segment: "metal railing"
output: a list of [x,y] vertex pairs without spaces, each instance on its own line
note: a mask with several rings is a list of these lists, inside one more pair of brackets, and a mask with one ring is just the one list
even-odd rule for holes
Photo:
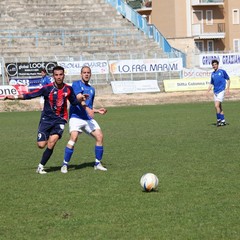
[[221,36],[224,37],[225,35],[225,23],[218,23],[208,24],[204,23],[206,24],[193,24],[192,26],[193,36],[199,36],[203,35],[206,36],[208,35],[213,36],[213,35],[221,37]]
[[194,5],[199,4],[213,4],[211,3],[218,4],[223,4],[224,2],[224,0],[192,0],[192,4]]
[[153,24],[149,25],[147,22],[147,20],[138,13],[135,11],[127,4],[121,0],[104,0],[107,2],[117,9],[117,11],[130,21],[139,29],[144,32],[144,34],[150,38],[153,38],[154,40],[165,53],[170,57],[181,57],[183,60],[183,65],[186,66],[186,55],[181,51],[177,49],[172,47],[160,32]]

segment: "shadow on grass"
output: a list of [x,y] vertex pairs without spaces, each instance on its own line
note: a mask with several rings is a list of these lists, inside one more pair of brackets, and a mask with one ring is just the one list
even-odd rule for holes
[[[217,123],[212,123],[209,125],[216,126],[217,126]],[[224,127],[231,124],[227,123],[226,124],[227,125],[219,126],[217,127]]]
[[[83,163],[79,165],[70,165],[68,166],[68,170],[76,170],[85,168],[89,167],[93,167],[94,166],[94,162],[90,162],[86,163]],[[50,172],[60,171],[61,167],[62,166],[55,166],[57,167],[53,166],[55,167],[50,167],[45,171]]]

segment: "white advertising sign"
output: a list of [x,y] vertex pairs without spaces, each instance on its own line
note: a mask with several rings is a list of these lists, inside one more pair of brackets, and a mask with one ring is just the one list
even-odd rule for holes
[[137,81],[112,81],[111,83],[112,89],[114,94],[129,93],[134,93],[153,92],[160,92],[160,89],[158,85],[157,80],[141,80]]
[[18,94],[18,92],[15,87],[8,85],[3,85],[5,86],[0,86],[0,99],[4,98],[6,94],[7,95],[14,95]]
[[66,76],[67,75],[80,75],[81,68],[84,66],[89,66],[91,69],[92,74],[108,74],[109,72],[108,62],[104,60],[100,60],[98,61],[64,61],[58,62],[58,65],[64,67]]
[[212,75],[213,70],[205,70],[197,68],[190,69],[184,68],[182,73],[182,77],[185,78],[198,78],[207,77],[211,78],[211,73]]
[[225,66],[229,66],[238,65],[239,68],[240,64],[240,53],[231,53],[227,54],[201,54],[199,55],[200,67],[203,68],[212,68],[211,62],[215,59],[219,61],[219,65],[223,68],[225,69]]
[[165,92],[169,92],[186,91],[190,91],[203,90],[207,90],[210,83],[210,80],[207,78],[200,78],[198,79],[190,78],[188,79],[181,79],[167,80],[163,80]]
[[138,73],[157,72],[164,72],[181,71],[183,68],[182,58],[164,58],[162,59],[148,59],[128,60],[123,60],[109,61],[109,65],[111,73],[114,74]]

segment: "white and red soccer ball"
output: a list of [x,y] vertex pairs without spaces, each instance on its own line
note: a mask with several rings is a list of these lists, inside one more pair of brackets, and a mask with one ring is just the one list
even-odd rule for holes
[[159,181],[157,176],[155,174],[151,173],[147,173],[143,175],[140,180],[140,183],[143,189],[143,190],[148,192],[156,190],[158,186]]

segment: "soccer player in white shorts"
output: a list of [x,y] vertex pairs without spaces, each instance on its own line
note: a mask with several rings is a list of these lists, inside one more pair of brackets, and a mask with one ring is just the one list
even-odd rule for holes
[[[91,76],[91,69],[85,65],[81,70],[81,80],[75,81],[73,82],[72,87],[78,99],[82,98],[81,105],[76,106],[70,105],[70,118],[69,122],[70,138],[65,149],[64,158],[61,169],[62,173],[68,173],[68,165],[74,151],[74,146],[76,143],[80,134],[84,132],[94,137],[96,141],[95,146],[95,158],[94,169],[96,170],[107,171],[107,168],[102,165],[101,162],[103,155],[104,150],[103,143],[103,134],[98,124],[94,118],[94,114],[98,113],[102,115],[106,114],[107,110],[104,108],[95,109],[93,105],[95,94],[95,90],[89,83]],[[84,107],[84,100],[86,105]]]
[[71,135],[71,132],[76,131],[80,134],[83,132],[90,134],[97,129],[100,129],[100,127],[96,121],[94,119],[86,120],[75,118],[70,118],[69,123],[69,131]]
[[225,70],[221,69],[219,69],[219,63],[217,60],[213,60],[212,62],[212,66],[214,70],[211,75],[211,79],[210,84],[208,88],[208,91],[209,93],[212,88],[213,87],[215,107],[216,111],[217,122],[217,126],[224,126],[226,125],[225,118],[222,106],[222,103],[224,99],[225,94],[225,90],[226,88],[226,93],[229,94],[230,83],[230,79],[228,75]]

